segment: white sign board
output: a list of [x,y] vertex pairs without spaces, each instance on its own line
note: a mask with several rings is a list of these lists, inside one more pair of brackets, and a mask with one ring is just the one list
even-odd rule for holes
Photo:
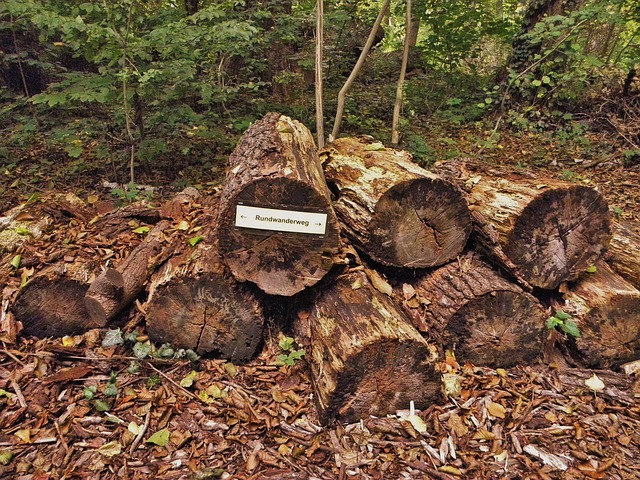
[[298,211],[274,209],[241,205],[237,205],[236,209],[235,226],[255,229],[312,234],[324,234],[326,230],[327,217],[327,213],[318,213]]

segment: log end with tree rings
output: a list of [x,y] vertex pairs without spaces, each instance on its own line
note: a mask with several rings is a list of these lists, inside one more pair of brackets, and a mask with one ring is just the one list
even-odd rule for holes
[[600,193],[592,188],[581,186],[568,186],[545,190],[528,204],[517,218],[504,247],[505,253],[518,268],[519,272],[531,285],[545,289],[554,289],[562,282],[575,279],[598,260],[605,252],[611,238],[611,219],[607,203]]
[[[274,295],[290,296],[318,282],[332,268],[339,245],[338,223],[329,200],[325,195],[302,181],[280,177],[274,178],[259,178],[245,186],[221,212],[217,229],[220,255],[236,279],[253,282],[266,293]],[[254,226],[237,226],[238,205],[257,208],[250,211],[254,221]],[[259,224],[262,219],[272,226],[272,230],[262,228]],[[322,223],[317,232],[312,230],[314,222]]]
[[497,368],[508,368],[523,364],[531,364],[540,358],[543,348],[544,327],[547,314],[536,298],[526,292],[504,291],[493,291],[470,301],[451,318],[443,335],[444,347],[455,350],[457,358],[462,362],[470,362],[476,365]]
[[247,288],[233,281],[230,277],[209,273],[196,278],[192,277],[176,277],[156,287],[149,301],[146,305],[148,334],[153,341],[159,343],[170,343],[173,347],[191,349],[200,354],[227,359],[239,363],[247,361],[253,357],[262,341],[264,319],[259,302]]
[[29,282],[19,294],[12,308],[15,318],[23,324],[23,334],[35,336],[41,338],[80,334],[100,325],[92,324],[84,304],[84,297],[90,284],[70,278],[56,276],[53,280],[43,276]]
[[386,265],[420,268],[439,266],[456,257],[463,249],[468,239],[472,224],[468,208],[464,199],[458,190],[451,183],[437,178],[425,177],[402,182],[389,189],[378,201],[368,227],[369,235],[364,250],[375,260]]

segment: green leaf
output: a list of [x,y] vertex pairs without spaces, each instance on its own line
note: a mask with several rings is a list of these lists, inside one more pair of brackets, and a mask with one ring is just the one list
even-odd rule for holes
[[204,239],[204,237],[200,235],[189,239],[188,241],[191,246],[194,247]]
[[109,411],[110,407],[109,403],[105,401],[100,399],[96,399],[94,402],[94,406],[96,410],[100,412],[104,412]]
[[133,233],[140,234],[145,234],[149,232],[150,230],[151,229],[147,226],[142,226],[133,230]]
[[546,325],[547,329],[553,329],[557,327],[558,326],[562,325],[563,322],[561,320],[554,316],[551,317],[546,320]]
[[83,394],[86,399],[90,400],[94,399],[97,388],[94,386],[88,386],[90,387],[85,387],[83,390]]
[[555,316],[559,319],[563,321],[568,319],[571,318],[571,315],[561,310],[557,311]]
[[293,347],[295,341],[294,338],[286,336],[281,337],[281,338],[279,342],[279,346],[282,350],[286,352],[290,351]]
[[137,342],[133,347],[133,352],[135,357],[139,359],[143,359],[150,355],[152,350],[152,346],[150,342],[146,341],[147,342]]
[[9,451],[7,450],[4,450],[0,451],[0,465],[1,465],[5,466],[9,464],[13,458],[13,454]]
[[168,444],[170,434],[169,430],[165,428],[155,433],[149,437],[146,441],[146,443],[152,443],[159,446],[164,447]]
[[0,397],[6,397],[10,399],[11,397],[11,393],[3,389],[0,389]]
[[194,370],[193,370],[183,378],[180,382],[180,386],[185,387],[183,388],[188,388],[192,386],[194,381],[196,378],[198,373]]
[[10,264],[12,267],[16,269],[20,267],[21,259],[21,255],[15,255],[11,261]]
[[118,391],[117,387],[115,383],[109,382],[105,388],[103,394],[107,397],[116,397],[118,393]]
[[28,229],[24,227],[19,226],[15,228],[15,232],[19,235],[24,236],[28,235],[32,235],[32,232]]
[[584,270],[588,273],[596,273],[597,271],[597,267],[594,265],[588,267]]
[[169,344],[165,343],[159,347],[153,355],[154,358],[172,358],[174,355],[175,351],[173,347]]
[[102,348],[106,348],[122,344],[124,342],[120,328],[115,329],[110,329],[106,332],[103,340],[101,344]]
[[532,85],[535,87],[538,87],[542,85],[542,82],[541,81],[536,79],[532,81]]
[[580,338],[581,336],[580,330],[575,322],[568,320],[561,325],[561,330],[570,335],[576,338]]
[[385,149],[384,145],[380,142],[376,142],[365,146],[363,151],[376,151],[385,150]]

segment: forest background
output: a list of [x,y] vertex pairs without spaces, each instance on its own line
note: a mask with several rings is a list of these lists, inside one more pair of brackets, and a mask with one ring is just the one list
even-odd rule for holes
[[[0,192],[4,208],[40,190],[75,185],[80,189],[105,181],[118,183],[111,193],[131,200],[142,194],[137,185],[145,183],[181,188],[187,184],[203,185],[219,183],[230,152],[248,125],[271,110],[292,116],[316,131],[314,76],[317,6],[315,2],[286,0],[83,1],[41,0],[6,0],[0,4],[0,165]],[[472,156],[521,166],[559,164],[558,173],[564,180],[579,181],[575,168],[610,161],[629,168],[640,163],[640,2],[636,0],[531,0],[524,2],[509,0],[413,0],[406,81],[403,86],[398,142],[423,166],[452,157]],[[406,2],[392,0],[363,68],[346,97],[341,134],[369,134],[388,144],[405,37]],[[323,72],[324,86],[324,121],[329,132],[336,111],[338,94],[360,54],[384,1],[328,0],[324,5]]]

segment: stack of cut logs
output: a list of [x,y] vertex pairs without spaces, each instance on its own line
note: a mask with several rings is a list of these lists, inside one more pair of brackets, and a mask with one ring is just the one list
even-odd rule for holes
[[[67,212],[66,219],[94,235],[93,259],[82,253],[47,255],[16,239],[3,247],[13,255],[20,252],[24,263],[5,280],[2,317],[13,314],[28,335],[59,336],[110,325],[136,300],[146,319],[148,335],[156,341],[240,362],[253,358],[262,342],[266,306],[276,304],[289,313],[299,342],[305,345],[321,420],[353,421],[367,415],[382,415],[408,406],[412,400],[418,409],[428,406],[440,393],[439,363],[445,350],[453,350],[459,361],[501,368],[539,360],[552,343],[571,365],[610,368],[635,359],[640,351],[640,236],[637,225],[611,222],[608,205],[598,191],[590,187],[484,166],[470,160],[448,161],[428,172],[413,163],[408,152],[387,148],[370,138],[341,138],[318,153],[311,133],[297,121],[272,112],[249,128],[232,154],[225,183],[218,193],[204,197],[191,188],[156,210],[122,209],[96,215],[69,201],[49,203],[50,210]],[[546,328],[547,317],[560,310],[569,313],[581,332],[579,337]],[[3,230],[17,230],[13,222],[29,220],[28,209],[1,218]],[[131,217],[151,225],[142,240],[130,236]],[[11,289],[11,279],[21,279],[22,287]],[[115,238],[127,245],[108,243],[104,238]]]

